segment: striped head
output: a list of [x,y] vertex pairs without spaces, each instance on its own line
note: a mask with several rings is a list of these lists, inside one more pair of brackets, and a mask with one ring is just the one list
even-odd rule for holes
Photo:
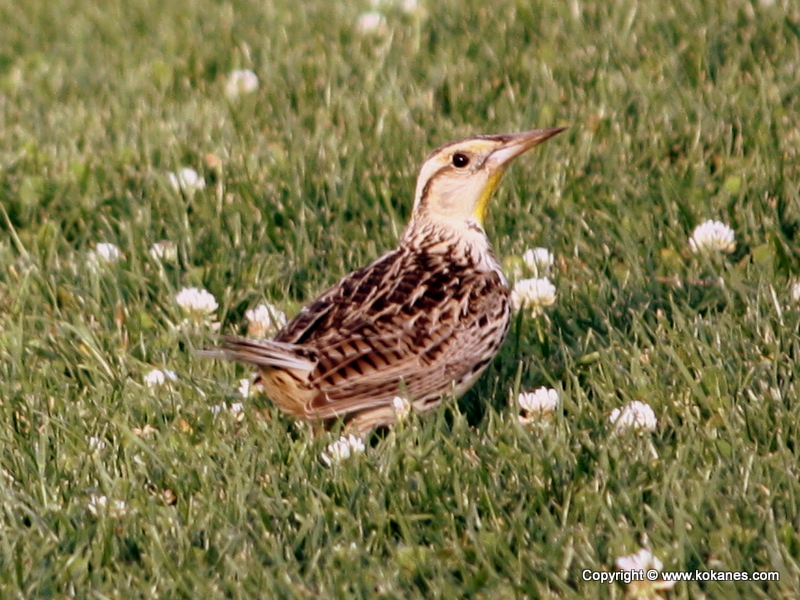
[[448,143],[433,151],[423,163],[417,181],[412,220],[423,219],[458,228],[482,228],[489,201],[500,181],[504,172],[513,159],[565,129],[558,127],[511,134],[477,136]]

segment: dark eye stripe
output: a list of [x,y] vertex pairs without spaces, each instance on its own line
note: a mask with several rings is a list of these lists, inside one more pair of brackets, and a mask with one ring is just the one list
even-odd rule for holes
[[441,175],[445,173],[449,170],[449,166],[444,166],[434,173],[430,177],[424,186],[420,198],[420,205],[424,205],[426,202],[432,186],[434,181]]

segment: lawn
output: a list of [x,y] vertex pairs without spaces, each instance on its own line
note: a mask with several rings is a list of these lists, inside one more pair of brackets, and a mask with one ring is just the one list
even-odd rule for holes
[[[800,300],[792,289],[800,273],[800,10],[791,0],[447,1],[277,2],[5,0],[0,3],[0,598],[536,598],[571,599],[634,597],[631,586],[586,581],[586,572],[617,572],[616,559],[648,548],[668,571],[778,572],[778,582],[681,581],[664,598],[796,598],[800,587]],[[414,418],[368,441],[366,450],[330,466],[320,457],[339,432],[319,436],[282,416],[265,398],[239,390],[247,369],[197,356],[220,332],[246,332],[246,311],[266,301],[291,316],[340,277],[394,247],[409,216],[417,168],[430,150],[457,137],[566,125],[568,130],[517,161],[506,176],[490,208],[487,231],[509,275],[532,276],[521,266],[524,250],[543,246],[553,252],[557,300],[538,317],[520,311],[501,354],[471,392],[422,420]],[[734,251],[691,252],[689,240],[695,227],[712,218],[733,228]],[[558,410],[521,425],[517,395],[544,386],[559,392]],[[609,415],[633,401],[647,402],[658,421],[653,430],[618,432]],[[219,305],[211,316],[192,319],[175,301],[190,286],[209,291]],[[230,94],[228,75],[239,68],[254,72],[259,88]],[[187,167],[199,173],[203,188],[173,176]]]

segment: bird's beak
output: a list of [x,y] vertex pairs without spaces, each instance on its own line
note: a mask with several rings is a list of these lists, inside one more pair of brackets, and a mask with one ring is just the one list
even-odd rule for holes
[[538,129],[520,133],[497,136],[502,142],[492,153],[487,160],[487,164],[490,168],[503,170],[513,159],[550,138],[565,130],[565,126],[545,129]]
[[567,127],[558,127],[546,129],[538,129],[520,133],[492,136],[488,139],[495,139],[502,143],[489,155],[484,164],[489,174],[486,184],[475,206],[472,216],[479,224],[483,224],[489,201],[500,181],[508,164],[519,155],[563,131]]

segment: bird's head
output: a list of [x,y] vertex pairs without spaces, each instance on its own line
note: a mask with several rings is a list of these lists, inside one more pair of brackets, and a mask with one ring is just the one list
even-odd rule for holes
[[549,128],[513,134],[476,136],[449,143],[433,151],[423,163],[417,181],[413,215],[414,219],[426,219],[459,227],[476,224],[482,228],[489,200],[497,187],[507,167],[514,158],[562,131],[565,127]]

